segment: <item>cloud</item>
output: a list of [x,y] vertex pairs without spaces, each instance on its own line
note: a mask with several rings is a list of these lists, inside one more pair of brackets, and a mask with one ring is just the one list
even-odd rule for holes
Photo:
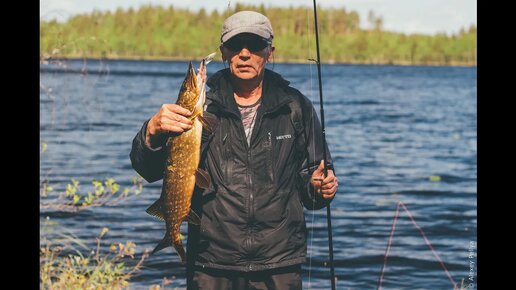
[[[348,11],[353,10],[359,13],[361,20],[361,27],[368,28],[367,15],[370,10],[374,11],[377,16],[381,16],[384,21],[384,29],[389,30],[408,33],[433,33],[445,31],[449,33],[458,31],[462,27],[468,27],[472,24],[476,24],[477,4],[475,0],[437,0],[425,1],[403,0],[318,0],[318,4],[324,7],[346,8]],[[81,13],[89,13],[95,9],[115,11],[118,6],[126,9],[130,7],[136,8],[144,4],[160,5],[167,7],[171,5],[196,10],[203,7],[209,10],[213,9],[224,10],[229,3],[233,6],[237,3],[275,5],[287,6],[294,5],[312,6],[313,2],[309,0],[227,0],[214,0],[208,1],[188,0],[87,0],[40,0],[40,18],[47,20],[54,18],[62,21],[73,15]]]

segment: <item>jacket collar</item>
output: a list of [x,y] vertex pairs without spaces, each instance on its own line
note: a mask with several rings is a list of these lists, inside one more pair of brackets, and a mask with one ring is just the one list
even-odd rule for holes
[[[277,73],[267,69],[265,69],[261,105],[263,108],[264,112],[269,113],[274,111],[293,100],[291,96],[287,93],[285,89],[290,83]],[[233,113],[239,117],[238,107],[233,96],[233,89],[230,80],[230,70],[227,68],[217,72],[206,81],[212,92],[206,96],[225,110]]]

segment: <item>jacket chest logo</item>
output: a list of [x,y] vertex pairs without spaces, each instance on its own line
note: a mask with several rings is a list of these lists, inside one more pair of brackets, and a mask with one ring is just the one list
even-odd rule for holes
[[291,134],[287,134],[285,135],[280,135],[276,136],[276,140],[280,140],[292,138]]

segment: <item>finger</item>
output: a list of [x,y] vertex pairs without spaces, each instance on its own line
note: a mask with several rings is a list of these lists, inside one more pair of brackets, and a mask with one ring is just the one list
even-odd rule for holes
[[334,175],[332,170],[328,170],[328,176],[327,176],[324,178],[323,183],[328,183],[334,181],[336,178],[336,176]]
[[321,194],[324,195],[333,196],[337,191],[338,186],[335,184],[336,185],[329,189],[321,189]]
[[190,119],[178,114],[175,115],[177,121],[183,123],[190,125],[193,125],[193,121],[191,120]]
[[323,180],[321,187],[321,188],[325,189],[329,189],[338,185],[339,183],[339,182],[336,177],[335,179],[331,180],[330,182],[326,182],[326,184]]
[[193,125],[193,123],[191,120],[184,116],[173,112],[167,112],[162,115],[164,116],[163,120],[167,120],[179,122],[191,125]]
[[175,111],[173,112],[180,114],[184,116],[188,116],[187,117],[192,115],[192,112],[180,106],[176,106],[174,107]]
[[[170,125],[175,126],[180,126],[185,129],[190,129],[193,125],[193,123],[189,122],[183,122],[179,120],[173,120],[168,118],[164,118],[163,120],[162,118],[162,124]],[[176,114],[175,116],[181,116]],[[183,118],[185,117],[180,117]]]
[[329,186],[324,185],[326,186],[321,187],[321,190],[326,194],[336,191],[336,190],[338,186],[338,184],[336,183],[331,183],[333,184],[329,184]]
[[321,160],[319,164],[318,169],[322,171],[324,168],[324,160]]
[[324,166],[323,160],[321,160],[321,163],[320,161],[319,165],[314,172],[315,174],[316,172],[318,176],[319,175],[323,172]]
[[322,197],[326,199],[330,199],[334,197],[336,192],[334,192],[330,194],[324,194],[323,192]]
[[191,125],[179,122],[174,122],[176,123],[171,125],[174,126],[181,127],[184,131],[185,129],[185,131],[190,129],[194,126]]
[[327,178],[326,176],[322,182],[322,184],[327,184],[335,182],[335,177],[333,176],[327,176]]
[[182,128],[182,127],[174,125],[170,125],[166,124],[162,126],[163,131],[168,132],[182,133],[186,130]]
[[329,189],[333,187],[334,187],[334,185],[338,182],[335,180],[332,181],[324,183],[326,182],[322,182],[321,184],[321,188],[324,189]]
[[311,183],[315,186],[321,186],[323,179],[324,181],[324,176],[322,171],[319,166],[312,174],[311,179]]
[[336,186],[336,182],[332,182],[328,183],[324,183],[321,185],[321,189],[325,190],[330,189]]
[[312,174],[311,179],[312,183],[316,183],[320,186],[322,183],[324,179],[323,173],[318,171],[314,171]]
[[182,115],[187,117],[192,115],[192,112],[176,104],[168,104],[170,105],[165,105],[162,107],[166,110],[163,111],[167,111]]

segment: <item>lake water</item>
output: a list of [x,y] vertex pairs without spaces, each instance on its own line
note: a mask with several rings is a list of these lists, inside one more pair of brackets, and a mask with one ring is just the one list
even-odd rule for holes
[[[398,201],[405,204],[448,270],[453,280],[460,285],[462,278],[468,286],[471,262],[476,266],[475,249],[477,234],[477,68],[446,67],[322,65],[327,141],[333,157],[341,186],[332,205],[332,215],[335,269],[338,289],[373,289],[377,287]],[[162,103],[174,103],[187,68],[187,62],[131,61],[116,61],[102,62],[88,61],[65,61],[63,66],[41,64],[40,69],[40,139],[48,148],[41,154],[40,169],[41,180],[46,179],[55,191],[63,191],[73,177],[81,182],[81,192],[90,191],[92,179],[114,178],[123,187],[131,185],[135,173],[128,158],[132,139],[144,121],[156,112]],[[163,236],[164,224],[146,213],[145,209],[160,196],[161,182],[145,183],[141,195],[129,198],[116,205],[93,208],[73,214],[42,210],[40,215],[42,230],[47,219],[58,223],[58,229],[75,235],[91,249],[95,248],[95,238],[104,226],[111,230],[102,241],[105,250],[110,243],[130,240],[136,243],[138,256],[146,249],[153,249]],[[402,208],[396,225],[383,278],[383,289],[454,289],[449,278],[406,212]],[[329,269],[324,266],[328,256],[326,213],[325,209],[314,212],[306,211],[307,226],[310,230],[309,249],[313,260],[304,266],[303,289],[330,289]],[[164,277],[173,281],[167,288],[185,288],[185,271],[172,247],[146,259],[142,268],[131,281],[131,289],[146,289],[153,284],[160,284]],[[319,102],[316,66],[301,64],[277,64],[272,68],[312,100],[319,113]],[[208,65],[209,76],[224,66],[221,62]],[[473,274],[474,283],[470,289],[476,289],[476,269]]]

